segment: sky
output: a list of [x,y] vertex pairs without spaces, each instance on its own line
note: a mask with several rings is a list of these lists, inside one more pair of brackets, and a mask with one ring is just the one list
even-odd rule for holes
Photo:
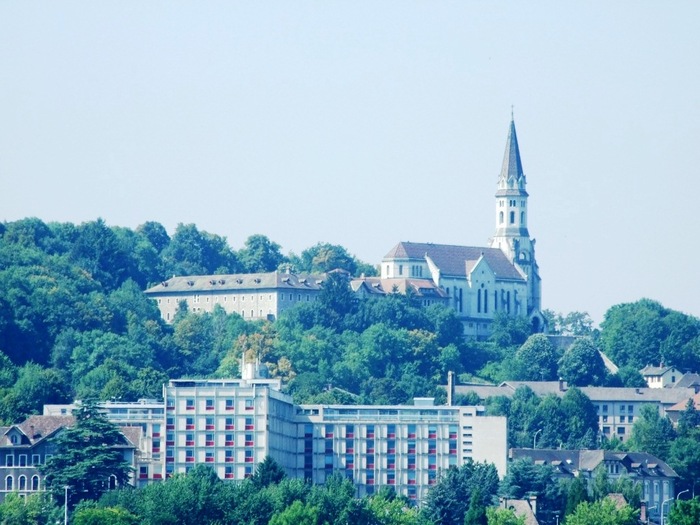
[[249,235],[263,234],[295,254],[322,241],[341,245],[363,261],[375,264],[399,241],[485,246],[495,230],[495,193],[510,121],[513,113],[529,194],[529,224],[543,281],[543,307],[557,312],[586,311],[597,324],[611,306],[650,297],[667,307],[700,317],[700,282],[695,271],[700,256],[698,202],[700,195],[700,3],[696,1],[379,1],[58,1],[1,0],[0,5],[0,222],[30,217],[77,224],[101,218],[109,225],[135,228],[146,221],[159,221],[172,234],[180,222],[225,237],[233,249],[239,250]]

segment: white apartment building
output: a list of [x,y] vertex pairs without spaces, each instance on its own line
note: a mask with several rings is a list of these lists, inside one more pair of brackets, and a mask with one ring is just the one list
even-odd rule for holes
[[[159,481],[176,473],[185,473],[198,464],[210,465],[221,479],[238,481],[251,475],[268,454],[283,467],[288,476],[323,483],[333,472],[340,472],[354,482],[358,496],[370,495],[385,485],[417,502],[422,501],[430,487],[436,483],[441,471],[471,461],[494,463],[500,476],[505,476],[507,461],[507,418],[486,416],[483,407],[434,406],[432,398],[417,398],[411,406],[295,405],[290,396],[282,393],[280,380],[255,378],[251,370],[246,369],[248,379],[186,379],[170,380],[163,390],[164,401],[144,400],[134,403],[106,403],[102,405],[108,418],[121,426],[138,426],[142,430],[136,466],[138,485]],[[46,405],[44,413],[50,415],[70,415],[71,405]]]
[[415,399],[413,406],[385,406],[303,405],[298,408],[299,438],[304,444],[304,477],[320,484],[334,472],[341,471],[356,484],[359,496],[371,495],[382,486],[387,486],[417,502],[423,500],[431,486],[437,482],[439,472],[453,466],[458,466],[470,460],[494,463],[501,477],[505,475],[507,460],[507,434],[506,417],[485,417],[483,407],[470,406],[466,407],[434,406],[432,398]]

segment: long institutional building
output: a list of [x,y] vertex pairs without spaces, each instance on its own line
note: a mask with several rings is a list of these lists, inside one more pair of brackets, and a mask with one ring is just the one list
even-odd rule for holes
[[[135,426],[141,429],[135,485],[152,483],[177,473],[185,473],[198,464],[210,465],[224,480],[240,480],[252,475],[257,465],[268,455],[277,461],[290,477],[307,479],[315,483],[323,483],[333,472],[339,472],[354,482],[358,496],[372,494],[381,487],[387,486],[419,503],[438,478],[439,472],[470,460],[494,463],[501,477],[506,473],[507,453],[507,425],[505,416],[485,416],[483,406],[434,406],[432,398],[416,398],[413,405],[374,406],[320,405],[296,405],[289,396],[281,392],[279,379],[247,379],[171,380],[164,387],[164,401],[147,400],[133,403],[106,402],[103,407],[110,420],[122,427]],[[45,416],[70,415],[71,405],[46,405]]]
[[[511,121],[495,198],[495,232],[487,246],[465,246],[425,243],[399,242],[381,260],[379,277],[359,277],[351,280],[351,287],[358,297],[380,296],[396,292],[410,293],[425,305],[437,303],[453,308],[464,325],[465,336],[481,339],[489,337],[494,318],[501,313],[529,318],[535,332],[544,331],[544,318],[541,312],[541,280],[535,256],[535,240],[531,239],[528,228],[528,195],[514,122]],[[275,272],[251,274],[175,276],[145,291],[147,295],[157,301],[163,319],[171,323],[181,303],[186,304],[190,312],[210,312],[218,305],[228,313],[236,313],[248,320],[264,319],[274,320],[284,311],[300,303],[315,301],[326,276]]]

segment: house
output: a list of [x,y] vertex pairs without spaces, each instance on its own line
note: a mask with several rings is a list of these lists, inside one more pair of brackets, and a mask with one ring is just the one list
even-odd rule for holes
[[186,304],[189,311],[196,312],[212,312],[218,304],[227,314],[236,313],[248,320],[276,320],[280,313],[298,304],[314,301],[320,292],[324,276],[311,274],[296,274],[276,271],[264,273],[221,275],[181,276],[167,279],[145,291],[146,295],[156,301],[162,317],[166,322],[172,322],[181,303]]
[[455,310],[464,324],[465,334],[469,337],[484,339],[490,335],[492,322],[497,314],[528,317],[537,333],[545,330],[545,320],[541,313],[541,280],[535,256],[535,240],[531,238],[527,227],[528,213],[528,196],[514,122],[511,120],[502,169],[498,179],[495,205],[496,209],[496,231],[488,246],[463,246],[427,243],[399,242],[382,258],[380,280],[382,288],[386,292],[385,280],[430,280],[436,289],[442,290],[446,304]]
[[[663,417],[667,415],[667,411],[679,403],[685,404],[694,394],[693,388],[629,388],[607,387],[581,387],[580,389],[591,401],[595,407],[599,418],[599,428],[601,435],[611,439],[614,435],[623,442],[629,437],[636,418],[640,415],[642,406],[653,405]],[[497,396],[512,397],[518,387],[528,387],[539,397],[552,394],[562,397],[568,389],[567,382],[561,381],[507,381],[497,385],[456,385],[452,387],[454,394],[465,394],[473,392],[482,400]]]
[[589,491],[597,469],[604,468],[610,480],[625,477],[641,485],[641,500],[649,511],[651,517],[660,516],[660,509],[666,517],[670,507],[662,504],[675,496],[674,487],[677,474],[671,467],[661,460],[650,454],[641,452],[620,452],[600,450],[563,450],[541,449],[510,449],[509,460],[529,458],[536,464],[552,466],[556,478],[567,479],[577,477],[588,480]]
[[[44,477],[39,468],[58,450],[52,438],[56,437],[63,429],[74,424],[74,417],[66,415],[55,416],[33,415],[21,423],[0,428],[0,504],[9,492],[14,492],[24,497],[46,490]],[[122,434],[125,438],[124,444],[119,447],[124,457],[132,467],[136,467],[137,459],[135,442],[139,440],[140,429],[122,429]]]
[[524,525],[539,525],[536,515],[536,498],[532,497],[531,499],[525,500],[502,498],[499,499],[499,507],[505,509],[509,509],[513,511],[516,516],[524,519]]
[[646,365],[640,372],[650,388],[663,388],[672,387],[684,374],[672,366],[652,366]]

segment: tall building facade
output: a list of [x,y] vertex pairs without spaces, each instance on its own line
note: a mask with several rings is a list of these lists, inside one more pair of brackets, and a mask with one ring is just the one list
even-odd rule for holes
[[[127,424],[139,427],[143,434],[136,457],[136,483],[142,485],[158,481],[178,473],[185,473],[198,464],[208,465],[224,480],[241,480],[253,474],[258,464],[270,455],[292,478],[307,479],[314,483],[323,484],[330,475],[338,473],[353,481],[358,497],[370,494],[389,486],[419,504],[438,479],[441,471],[471,460],[494,463],[501,477],[505,475],[507,460],[507,425],[505,417],[486,416],[482,406],[435,406],[431,398],[417,398],[412,405],[371,406],[365,405],[296,405],[289,396],[280,391],[280,380],[258,378],[248,372],[245,379],[170,380],[163,388],[164,401],[146,400],[134,403],[104,403],[103,409],[110,420],[123,426]],[[47,405],[43,413],[56,415],[70,413],[70,405]]]

